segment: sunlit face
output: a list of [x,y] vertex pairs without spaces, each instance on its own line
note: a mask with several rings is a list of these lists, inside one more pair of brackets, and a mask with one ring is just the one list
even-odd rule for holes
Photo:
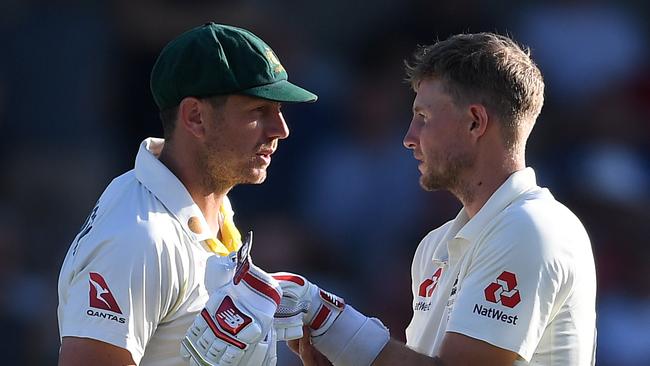
[[476,159],[476,153],[471,147],[469,138],[464,121],[468,118],[453,102],[452,98],[445,90],[441,81],[434,79],[427,79],[420,82],[413,105],[413,117],[404,140],[404,145],[409,149],[413,150],[414,157],[421,162],[418,167],[421,173],[420,184],[426,190],[446,190],[453,191],[459,187],[463,173],[473,166]]
[[231,95],[219,109],[208,108],[209,112],[207,118],[204,145],[201,149],[199,164],[206,173],[204,183],[209,187],[224,186],[232,186],[245,183],[256,184],[262,183],[268,175],[266,171],[271,161],[271,156],[277,148],[278,140],[286,138],[290,133],[281,112],[281,103],[242,95]]

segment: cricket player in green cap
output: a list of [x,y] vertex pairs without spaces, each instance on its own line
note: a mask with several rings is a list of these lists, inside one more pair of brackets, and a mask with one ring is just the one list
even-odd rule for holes
[[283,292],[276,281],[251,263],[248,254],[252,238],[250,234],[243,240],[233,220],[233,210],[226,194],[237,184],[262,184],[279,141],[288,137],[289,131],[281,111],[282,103],[314,102],[317,96],[289,82],[286,70],[270,47],[258,37],[244,29],[209,22],[178,36],[162,50],[151,72],[151,91],[159,109],[165,138],[148,138],[143,141],[136,156],[134,169],[114,179],[103,193],[72,243],[61,268],[58,286],[58,318],[61,341],[59,365],[155,365],[159,366],[202,365],[276,365],[275,333],[272,322]]

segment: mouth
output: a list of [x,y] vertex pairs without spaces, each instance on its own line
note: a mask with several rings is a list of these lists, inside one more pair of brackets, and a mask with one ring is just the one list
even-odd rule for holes
[[419,148],[415,148],[411,150],[413,151],[412,152],[413,158],[419,161],[423,161],[424,157],[422,152]]
[[425,164],[424,157],[416,155],[414,155],[414,157],[418,163],[418,170],[421,172],[423,172],[425,167]]
[[256,153],[256,155],[264,164],[268,166],[270,164],[271,160],[271,155],[276,151],[272,149],[264,149]]

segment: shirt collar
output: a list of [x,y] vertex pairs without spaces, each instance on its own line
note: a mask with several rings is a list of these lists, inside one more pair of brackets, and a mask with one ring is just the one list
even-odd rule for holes
[[[486,224],[502,211],[518,197],[528,191],[537,187],[535,172],[532,168],[525,168],[510,175],[506,181],[495,191],[475,216],[470,219],[456,234],[456,238],[461,238],[470,242],[474,241],[485,227]],[[467,215],[464,208],[463,208],[456,219],[463,218],[467,219]]]
[[443,265],[446,265],[450,258],[452,259],[458,257],[458,255],[466,245],[459,247],[465,241],[458,241],[452,240],[457,237],[458,232],[462,229],[469,220],[466,212],[463,208],[452,221],[448,229],[445,233],[441,242],[446,243],[446,245],[438,246],[433,255],[432,260],[435,262],[439,262]]
[[[135,160],[135,178],[144,185],[165,207],[179,222],[187,234],[196,241],[202,241],[214,237],[201,211],[194,202],[189,193],[181,182],[158,158],[164,145],[164,140],[157,138],[147,138],[141,144]],[[225,203],[230,209],[230,202]],[[226,196],[225,201],[229,200]]]

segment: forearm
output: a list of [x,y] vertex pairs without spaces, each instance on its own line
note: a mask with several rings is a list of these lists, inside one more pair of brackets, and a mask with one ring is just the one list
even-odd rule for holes
[[467,366],[471,365],[494,366],[512,366],[518,356],[515,352],[500,348],[483,341],[466,336],[458,333],[448,332],[444,337],[440,348],[435,357],[431,358],[416,352],[408,348],[402,343],[392,340],[384,347],[373,363],[374,366],[397,365],[399,364],[421,366]]
[[[512,366],[518,356],[517,353],[459,333],[446,332],[434,358],[416,352],[400,342],[390,339],[389,331],[378,319],[365,316],[339,298],[320,289],[301,276],[284,272],[273,275],[283,289],[282,312],[276,315],[276,327],[283,336],[292,335],[283,339],[296,339],[295,335],[303,336],[302,326],[306,325],[310,330],[310,337],[300,343],[302,348],[299,352],[304,361],[314,359],[313,354],[320,353],[334,364],[345,366],[370,365],[381,366],[387,365],[460,366],[480,365],[485,366]],[[305,303],[310,304],[307,316],[303,315],[301,307]],[[310,362],[310,366],[323,364]]]
[[131,353],[127,350],[102,341],[89,338],[69,337],[63,337],[58,364],[60,366],[70,366],[93,365],[101,366],[118,365],[136,365],[132,357]]
[[447,366],[437,357],[432,358],[414,351],[402,343],[395,340],[391,339],[382,350],[372,365],[375,366],[403,365],[424,366]]

